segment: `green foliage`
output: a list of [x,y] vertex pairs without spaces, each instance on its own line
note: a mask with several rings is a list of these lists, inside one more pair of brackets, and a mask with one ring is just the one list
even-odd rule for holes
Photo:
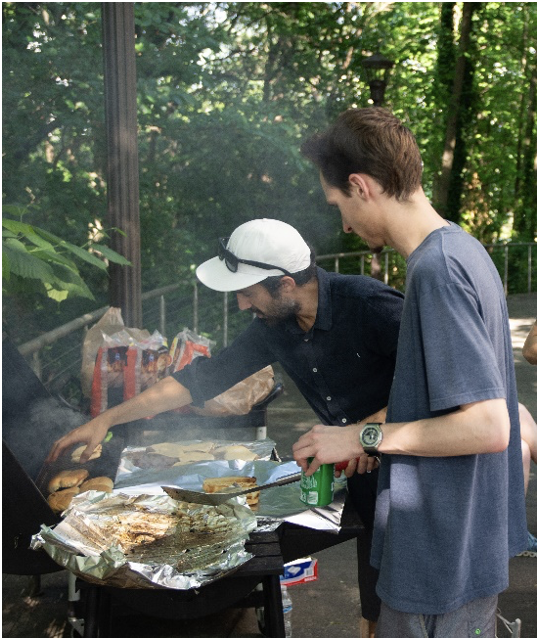
[[[298,152],[302,141],[346,108],[371,104],[361,60],[378,51],[395,62],[384,103],[415,132],[424,160],[424,187],[429,197],[440,169],[449,103],[451,99],[463,3],[235,2],[135,2],[142,270],[143,290],[194,279],[194,266],[215,253],[216,238],[252,217],[274,217],[294,224],[320,254],[366,248],[360,239],[342,233],[340,222],[324,202],[315,170]],[[33,3],[4,2],[3,6],[3,202],[27,208],[25,223],[81,247],[106,224],[106,157],[100,3]],[[460,162],[452,195],[460,223],[485,242],[509,236],[532,241],[536,236],[535,171],[536,95],[533,89],[536,67],[536,3],[479,3],[473,17],[472,44],[468,53],[469,101],[461,115]],[[41,260],[49,249],[18,237],[7,237],[6,267],[15,264],[8,279],[10,314],[20,307],[28,318],[29,299],[20,292],[21,272],[39,276],[23,279],[39,286],[48,279],[53,291],[70,291],[59,313],[55,302],[40,299],[32,308],[33,330],[43,330],[61,317],[87,312],[89,302],[72,296],[80,283],[68,278],[74,271],[56,257],[45,260],[56,281],[33,260],[22,261],[21,241],[30,257]],[[107,274],[85,260],[77,270],[99,305],[107,303]],[[72,262],[76,254],[36,234]]]
[[[81,297],[96,300],[80,274],[75,258],[103,271],[107,272],[107,263],[99,255],[109,261],[124,265],[131,263],[107,246],[92,242],[91,252],[83,247],[79,247],[41,228],[16,220],[4,217],[2,221],[2,267],[3,293],[10,295],[42,294],[58,302],[64,301],[69,297]],[[5,207],[4,213],[22,218],[25,211],[12,205]]]

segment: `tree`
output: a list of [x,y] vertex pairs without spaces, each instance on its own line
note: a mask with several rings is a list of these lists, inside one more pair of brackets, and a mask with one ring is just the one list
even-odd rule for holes
[[[378,50],[395,62],[384,104],[409,125],[417,137],[424,162],[424,189],[432,198],[446,139],[455,138],[447,201],[452,217],[483,241],[492,241],[504,234],[527,239],[535,237],[536,3],[471,3],[243,2],[135,3],[140,179],[140,210],[143,291],[175,282],[193,283],[195,265],[215,252],[216,239],[252,217],[275,217],[294,224],[320,253],[366,248],[361,239],[343,234],[322,197],[317,174],[298,151],[306,136],[327,126],[344,108],[370,105],[370,93],[362,75],[362,60]],[[82,247],[106,222],[105,147],[100,3],[3,3],[3,8],[4,90],[3,203],[28,209],[24,222]],[[91,300],[68,297],[60,306],[44,298],[32,314],[33,332],[91,310]],[[81,262],[78,271],[100,306],[107,303],[107,274]],[[447,136],[457,61],[463,71],[459,106],[452,136]],[[25,337],[24,321],[10,320]],[[471,12],[471,23],[454,19]],[[461,49],[457,27],[464,33]]]

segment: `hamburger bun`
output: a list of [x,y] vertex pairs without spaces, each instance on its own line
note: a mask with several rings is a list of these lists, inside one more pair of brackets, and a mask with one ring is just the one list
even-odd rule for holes
[[[241,489],[247,489],[256,486],[257,482],[256,477],[236,476],[223,477],[207,478],[203,482],[203,490],[207,493],[226,493],[228,488],[230,490]],[[259,501],[260,491],[255,491],[245,495],[248,506],[253,510],[258,509]]]
[[[71,460],[75,463],[79,463],[81,455],[84,451],[88,445],[81,445],[74,450],[71,454]],[[89,461],[96,459],[100,457],[102,453],[102,445],[98,444],[88,459]]]
[[65,470],[58,473],[49,481],[48,486],[49,493],[53,493],[61,489],[77,487],[88,477],[89,473],[86,469],[73,469],[69,470]]
[[114,484],[110,478],[103,476],[89,479],[82,483],[79,489],[81,493],[89,490],[102,491],[109,493],[113,490]]
[[66,510],[69,506],[71,502],[73,497],[79,493],[79,487],[73,487],[66,489],[57,491],[53,493],[49,496],[47,500],[50,507],[56,513],[61,513]]

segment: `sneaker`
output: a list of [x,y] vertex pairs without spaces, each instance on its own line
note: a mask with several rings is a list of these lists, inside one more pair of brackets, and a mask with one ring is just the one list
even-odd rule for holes
[[528,540],[527,549],[519,554],[517,556],[526,557],[537,557],[537,538],[528,531]]

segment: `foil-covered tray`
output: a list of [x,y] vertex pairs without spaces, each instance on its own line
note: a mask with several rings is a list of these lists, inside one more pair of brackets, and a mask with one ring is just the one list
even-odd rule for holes
[[235,500],[219,506],[189,504],[176,501],[166,495],[126,494],[116,491],[112,494],[90,491],[74,498],[62,522],[52,528],[42,525],[40,532],[32,537],[31,548],[42,548],[59,564],[87,581],[97,584],[126,588],[157,588],[190,589],[202,586],[219,578],[236,569],[252,557],[245,549],[245,541],[257,525],[256,517],[248,507]]

